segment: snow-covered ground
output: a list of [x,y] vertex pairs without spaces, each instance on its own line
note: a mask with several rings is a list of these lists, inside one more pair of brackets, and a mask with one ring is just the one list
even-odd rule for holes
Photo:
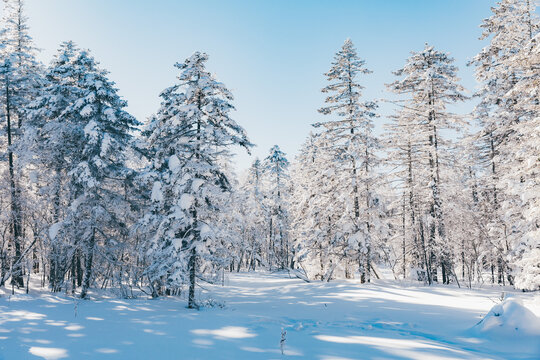
[[[499,301],[502,289],[488,286],[474,290],[445,286],[425,286],[380,279],[369,285],[361,285],[354,281],[315,282],[307,283],[284,274],[253,273],[249,274],[232,274],[224,287],[218,286],[207,287],[199,296],[215,306],[198,311],[185,309],[185,301],[175,298],[121,300],[102,296],[93,301],[76,301],[70,298],[43,292],[32,295],[3,295],[0,299],[0,359],[213,359],[322,359],[326,360],[377,359],[540,359],[540,293],[507,292],[506,297],[512,299],[490,311]],[[286,330],[283,356],[280,349],[281,329]]]

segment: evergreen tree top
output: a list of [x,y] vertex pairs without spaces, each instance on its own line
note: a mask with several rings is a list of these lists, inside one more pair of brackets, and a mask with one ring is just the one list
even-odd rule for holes
[[[209,56],[205,53],[196,52],[182,63],[176,63],[175,67],[179,69],[178,83],[166,89],[161,93],[162,103],[156,119],[149,125],[149,129],[156,126],[154,122],[169,122],[171,126],[166,127],[167,131],[177,133],[176,141],[181,143],[186,141],[193,146],[200,148],[202,144],[216,146],[222,150],[229,145],[240,145],[248,151],[253,145],[247,137],[245,130],[230,117],[230,111],[235,109],[232,104],[233,96],[224,84],[217,81],[211,73],[206,70],[206,62]],[[151,141],[158,141],[155,134],[150,137]],[[186,144],[180,144],[183,148]],[[193,136],[196,132],[198,136]],[[167,136],[163,134],[159,136]]]
[[272,173],[276,173],[283,174],[287,171],[289,165],[289,161],[287,160],[286,155],[279,147],[278,145],[274,145],[270,150],[269,155],[265,158],[266,166],[266,170]]
[[365,62],[359,58],[351,40],[347,39],[341,49],[336,54],[330,70],[325,74],[331,83],[320,91],[324,93],[332,93],[324,100],[329,105],[319,109],[319,113],[328,114],[337,111],[338,115],[350,117],[357,112],[360,105],[358,101],[361,95],[362,86],[356,81],[357,74],[365,74],[372,73],[365,67]]
[[17,66],[39,66],[34,56],[38,49],[34,46],[32,37],[29,34],[28,19],[24,12],[24,0],[4,0],[3,14],[1,22],[3,30],[0,33],[0,50],[4,59],[9,58],[11,62]]
[[464,88],[458,83],[457,68],[454,64],[454,59],[447,53],[438,51],[432,46],[426,43],[424,49],[418,52],[412,52],[404,67],[394,72],[395,75],[402,78],[389,85],[389,88],[396,93],[414,93],[415,100],[419,102],[429,102],[429,96],[436,96],[431,100],[445,103],[465,100],[466,96],[463,94]]

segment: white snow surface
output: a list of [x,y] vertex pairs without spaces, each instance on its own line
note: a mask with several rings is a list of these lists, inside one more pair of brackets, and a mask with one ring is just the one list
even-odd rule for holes
[[[319,359],[323,360],[384,359],[540,359],[540,337],[532,330],[540,312],[540,294],[514,292],[505,289],[507,301],[497,306],[502,289],[485,285],[482,289],[471,290],[439,285],[429,287],[417,283],[380,280],[368,285],[362,285],[355,280],[307,283],[285,273],[233,273],[225,281],[225,286],[203,284],[197,295],[204,306],[198,311],[187,309],[185,299],[173,297],[150,300],[143,296],[136,299],[118,299],[110,292],[91,293],[92,300],[84,301],[41,290],[31,290],[30,295],[22,293],[10,296],[8,290],[0,289],[0,359],[266,359]],[[526,324],[521,336],[503,336],[485,324],[495,317],[510,330],[517,324]],[[284,355],[280,354],[281,329],[286,330]]]
[[501,303],[494,306],[486,316],[475,328],[480,332],[490,332],[495,335],[508,336],[539,336],[540,340],[540,320],[537,316],[524,306],[519,299],[510,298]]

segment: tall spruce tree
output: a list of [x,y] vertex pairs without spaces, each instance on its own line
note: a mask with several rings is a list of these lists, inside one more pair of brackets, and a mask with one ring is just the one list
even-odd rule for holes
[[268,221],[268,263],[271,269],[274,264],[278,266],[282,269],[289,267],[290,251],[288,231],[289,223],[288,206],[289,184],[289,174],[288,170],[289,164],[285,153],[281,151],[278,145],[274,145],[270,150],[269,154],[264,160],[263,165],[263,172],[265,181],[267,185],[266,206]]
[[161,92],[162,103],[157,115],[153,117],[147,131],[147,140],[151,156],[154,180],[152,192],[153,205],[149,217],[157,229],[150,241],[148,253],[153,259],[147,272],[152,282],[164,282],[168,286],[181,286],[188,283],[188,308],[196,308],[195,288],[197,276],[212,269],[212,265],[220,247],[220,227],[218,214],[223,210],[221,205],[231,190],[229,180],[219,163],[220,158],[231,156],[230,147],[237,145],[248,149],[252,146],[242,127],[231,118],[230,113],[234,108],[231,103],[233,96],[223,84],[216,81],[206,69],[208,57],[205,53],[196,52],[182,63],[178,63],[174,66],[180,70],[177,83]]
[[358,260],[362,282],[369,282],[371,269],[373,228],[375,218],[373,189],[376,181],[376,176],[374,170],[378,160],[375,154],[378,144],[377,139],[372,135],[373,121],[377,104],[371,101],[360,101],[362,87],[357,81],[357,75],[371,73],[365,67],[365,62],[359,58],[351,40],[347,39],[339,52],[335,55],[335,59],[329,72],[325,74],[331,83],[321,91],[329,94],[325,100],[328,105],[318,110],[325,115],[337,115],[337,119],[315,124],[316,127],[321,127],[329,146],[327,150],[334,154],[337,161],[330,166],[336,166],[336,173],[342,180],[342,186],[341,190],[346,197],[352,199],[352,206],[346,210],[343,220],[344,226],[349,228],[347,237],[354,237],[357,241]]
[[482,174],[482,182],[488,189],[491,206],[485,207],[489,225],[489,240],[493,245],[489,259],[492,269],[497,267],[497,281],[502,284],[507,280],[512,283],[511,259],[513,255],[513,247],[511,242],[523,236],[522,229],[515,225],[523,220],[521,209],[520,191],[512,191],[512,187],[508,187],[508,183],[519,184],[521,180],[515,181],[505,178],[511,174],[518,174],[522,168],[522,159],[515,157],[516,151],[520,146],[521,136],[517,128],[529,122],[534,116],[527,107],[518,104],[532,104],[530,91],[514,90],[517,86],[521,87],[531,73],[527,71],[528,59],[532,59],[532,50],[534,46],[534,40],[539,28],[539,21],[534,9],[536,3],[532,0],[500,0],[492,9],[492,15],[481,23],[482,32],[481,40],[488,39],[489,43],[473,59],[471,64],[475,66],[476,79],[481,85],[480,90],[475,94],[480,100],[473,113],[479,123],[480,129],[476,135],[482,155],[480,160],[485,170]]
[[[28,105],[27,110],[28,117],[22,146],[26,148],[29,157],[27,161],[37,167],[40,180],[40,186],[39,193],[46,203],[50,205],[50,215],[47,220],[53,231],[49,234],[56,234],[56,228],[64,219],[69,202],[69,197],[65,189],[69,178],[68,173],[74,155],[78,152],[81,139],[77,138],[76,126],[80,126],[63,112],[73,103],[83,96],[83,90],[79,87],[79,83],[89,70],[85,61],[79,57],[80,51],[73,42],[66,42],[61,44],[59,50],[45,73],[45,85],[36,99]],[[59,236],[49,236],[48,242],[49,258],[49,283],[52,291],[61,291],[66,274],[69,270],[70,259],[80,263],[79,256],[74,246],[70,246]]]
[[[23,193],[21,189],[22,166],[17,163],[15,148],[22,132],[21,128],[25,117],[25,108],[35,95],[41,84],[40,73],[40,66],[35,58],[36,49],[29,34],[29,29],[24,11],[24,0],[4,0],[3,15],[1,23],[0,40],[0,101],[2,105],[5,121],[5,128],[6,140],[2,149],[7,153],[7,162],[10,203],[10,221],[12,248],[14,252],[10,263],[11,271],[5,272],[6,262],[2,260],[2,276],[0,280],[0,286],[4,283],[6,275],[11,275],[12,284],[20,287],[24,285],[22,275],[22,248],[24,240],[23,217]],[[5,259],[4,255],[0,258]]]
[[[85,299],[94,277],[94,265],[97,260],[104,260],[97,254],[103,254],[108,261],[114,260],[110,250],[118,246],[119,240],[128,231],[124,216],[127,205],[125,199],[125,186],[133,171],[126,166],[127,151],[131,146],[132,134],[139,122],[124,110],[128,104],[119,97],[113,83],[107,77],[107,72],[99,68],[97,63],[88,51],[79,50],[71,43],[64,43],[51,67],[48,78],[50,83],[43,97],[36,102],[44,104],[45,123],[39,139],[44,142],[40,150],[47,152],[41,156],[49,163],[58,161],[65,167],[58,170],[57,174],[65,176],[65,212],[62,219],[51,227],[50,237],[53,242],[61,241],[70,248],[71,274],[75,286],[75,277],[82,287],[80,296]],[[82,265],[78,262],[82,257]],[[53,283],[59,282],[58,277]]]
[[427,228],[425,265],[429,284],[437,280],[437,268],[441,265],[443,282],[447,283],[453,270],[451,256],[446,252],[447,238],[443,209],[442,182],[442,169],[448,141],[441,136],[441,132],[448,129],[457,131],[462,123],[461,117],[447,111],[447,105],[465,100],[462,86],[458,84],[457,67],[453,64],[454,60],[447,54],[438,51],[426,44],[424,50],[412,53],[405,66],[394,73],[400,78],[388,86],[390,90],[399,94],[407,95],[405,107],[414,113],[414,117],[406,115],[405,120],[418,121],[417,126],[420,130],[415,134],[424,136],[423,142],[415,140],[410,142],[411,146],[417,143],[422,143],[423,161],[426,166],[421,176],[430,189],[429,201],[426,205],[428,215],[425,219],[425,224]]

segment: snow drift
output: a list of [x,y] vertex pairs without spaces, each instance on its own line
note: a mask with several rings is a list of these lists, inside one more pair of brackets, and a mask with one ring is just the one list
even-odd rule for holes
[[511,336],[540,336],[540,319],[532,312],[524,306],[519,299],[510,298],[497,305],[493,306],[489,312],[473,329],[478,333],[488,337]]

